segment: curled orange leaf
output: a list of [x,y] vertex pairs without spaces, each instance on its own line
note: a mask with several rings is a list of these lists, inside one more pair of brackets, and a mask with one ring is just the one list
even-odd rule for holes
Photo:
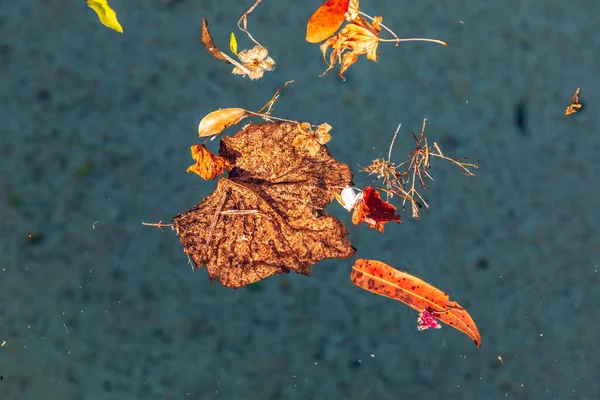
[[321,76],[324,75],[335,66],[336,60],[340,65],[340,71],[338,75],[344,80],[343,74],[348,67],[355,63],[360,55],[365,54],[367,58],[373,61],[378,61],[377,47],[380,41],[380,34],[382,17],[375,17],[371,24],[359,15],[352,22],[348,24],[334,36],[330,38],[320,46],[324,58],[327,63],[327,50],[332,49],[328,62],[329,66]]
[[191,147],[192,158],[197,162],[190,166],[186,172],[194,172],[202,178],[206,180],[211,180],[222,173],[223,173],[224,169],[231,169],[233,165],[227,160],[219,156],[213,154],[203,145],[196,144]]
[[306,40],[311,43],[318,43],[333,35],[342,24],[346,18],[346,13],[348,10],[350,0],[328,0],[316,10],[309,19],[307,27]]
[[374,187],[369,186],[364,189],[362,193],[362,199],[355,204],[352,219],[353,224],[357,225],[362,222],[368,223],[369,227],[377,229],[383,233],[384,231],[384,224],[388,222],[395,221],[401,224],[401,220],[400,216],[395,214],[396,207],[380,199],[380,195]]
[[229,127],[236,124],[249,115],[246,110],[239,108],[225,108],[214,111],[206,115],[199,123],[198,130],[199,137],[216,136]]
[[474,322],[466,310],[457,303],[450,300],[447,294],[419,278],[397,270],[380,261],[373,260],[357,259],[352,268],[351,277],[352,282],[358,286],[373,293],[401,301],[417,311],[423,315],[432,316],[464,333],[474,341],[477,347],[481,347],[481,336]]

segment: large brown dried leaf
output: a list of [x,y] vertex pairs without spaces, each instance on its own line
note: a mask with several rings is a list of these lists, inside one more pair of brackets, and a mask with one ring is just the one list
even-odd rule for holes
[[206,266],[210,279],[218,278],[224,287],[238,288],[276,274],[294,272],[310,275],[310,266],[323,259],[351,257],[355,251],[346,237],[348,233],[342,222],[324,212],[324,208],[334,199],[337,188],[351,184],[352,174],[348,166],[335,160],[328,151],[320,151],[313,156],[291,144],[298,133],[297,125],[292,123],[271,122],[248,126],[233,137],[226,137],[221,140],[220,155],[236,166],[229,172],[229,178],[221,178],[215,191],[194,208],[174,218],[173,225],[195,269]]

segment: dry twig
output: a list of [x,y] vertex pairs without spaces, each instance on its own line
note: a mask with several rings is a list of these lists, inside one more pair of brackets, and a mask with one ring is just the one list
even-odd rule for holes
[[[400,124],[394,135],[387,160],[380,157],[373,161],[371,165],[362,169],[370,175],[377,174],[377,179],[382,179],[385,185],[382,189],[391,197],[397,195],[403,198],[402,206],[404,211],[406,201],[410,202],[413,217],[419,219],[419,209],[423,207],[430,208],[428,204],[416,188],[417,181],[419,188],[427,189],[426,178],[434,181],[429,172],[431,166],[430,162],[432,157],[444,159],[459,167],[465,175],[470,176],[476,175],[470,170],[479,168],[476,164],[464,162],[467,158],[456,159],[445,156],[436,142],[430,146],[424,133],[427,119],[424,119],[419,137],[411,132],[416,144],[415,150],[408,154],[408,159],[397,165],[391,161],[391,153],[393,144],[399,130]],[[397,170],[404,166],[402,171]]]

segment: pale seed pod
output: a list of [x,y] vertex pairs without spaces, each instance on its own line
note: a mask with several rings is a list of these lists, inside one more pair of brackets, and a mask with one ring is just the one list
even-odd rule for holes
[[210,113],[201,120],[198,127],[198,131],[199,137],[203,137],[217,135],[227,128],[238,123],[243,119],[248,116],[248,112],[246,110],[239,108],[224,108]]

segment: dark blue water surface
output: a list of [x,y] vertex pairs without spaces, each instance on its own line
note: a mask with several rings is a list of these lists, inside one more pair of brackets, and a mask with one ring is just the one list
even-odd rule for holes
[[[263,1],[248,18],[249,32],[269,50],[278,67],[256,82],[230,73],[233,67],[211,57],[200,42],[201,17],[207,17],[216,46],[229,53],[229,34],[235,30],[240,51],[254,44],[237,27],[237,20],[253,1],[110,1],[124,29],[123,35],[103,26],[85,1],[0,1],[0,386],[0,399],[522,399],[600,399],[600,358],[597,341],[600,270],[600,146],[599,91],[600,39],[595,1],[362,0],[360,8],[369,15],[378,17],[399,36],[444,39],[450,46],[419,42],[379,44],[377,63],[361,55],[340,80],[337,66],[324,77],[319,76],[327,67],[318,45],[305,42],[306,23],[321,1]],[[416,146],[410,132],[419,132],[426,117],[428,145],[437,142],[446,156],[465,157],[480,166],[470,178],[449,162],[432,159],[428,189],[419,190],[430,207],[421,209],[418,221],[393,197],[404,223],[386,225],[384,233],[351,223],[351,214],[334,202],[326,209],[346,223],[357,255],[348,260],[326,260],[314,266],[310,277],[294,274],[275,276],[236,291],[210,282],[204,268],[193,273],[178,238],[170,228],[143,227],[142,222],[170,222],[172,217],[194,206],[215,189],[215,183],[185,172],[191,163],[190,146],[204,141],[196,136],[198,123],[207,113],[226,106],[259,109],[285,81],[293,80],[275,104],[274,116],[332,126],[331,154],[352,168],[358,188],[377,183],[360,169],[382,154],[386,158],[394,130],[402,123],[391,157],[399,164]],[[443,290],[467,310],[481,331],[481,350],[467,336],[445,324],[441,330],[417,331],[417,312],[402,303],[360,289],[348,278],[355,258],[376,259],[421,278]],[[563,114],[578,86],[584,108],[573,116]],[[219,139],[206,144],[217,153]]]

